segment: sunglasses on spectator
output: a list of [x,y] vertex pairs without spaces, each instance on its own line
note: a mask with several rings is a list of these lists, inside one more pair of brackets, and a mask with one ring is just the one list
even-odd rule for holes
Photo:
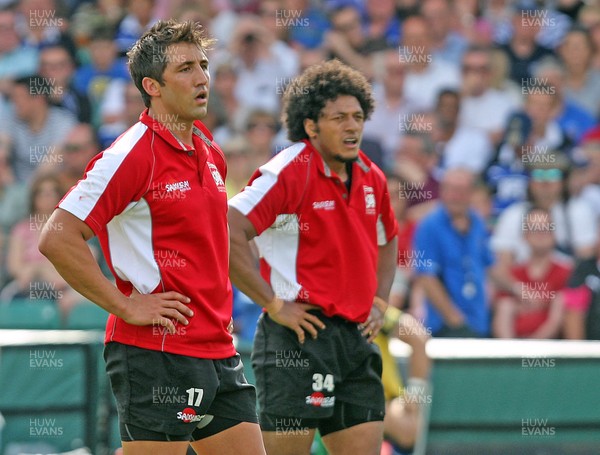
[[85,143],[68,143],[64,144],[63,148],[66,153],[74,153],[83,150],[91,145],[91,143],[87,142]]
[[556,168],[552,169],[535,169],[531,172],[531,176],[532,180],[538,181],[555,182],[562,180],[563,174],[561,170]]

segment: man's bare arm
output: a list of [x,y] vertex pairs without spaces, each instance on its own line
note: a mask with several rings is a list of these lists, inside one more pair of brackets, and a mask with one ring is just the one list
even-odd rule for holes
[[102,273],[86,242],[95,234],[88,225],[70,213],[60,208],[55,210],[43,229],[38,248],[53,264],[57,270],[72,288],[107,311],[134,325],[142,325],[159,324],[165,326],[171,333],[175,332],[174,320],[187,326],[188,322],[187,317],[191,317],[194,312],[183,303],[189,303],[191,299],[174,291],[156,294],[141,295],[136,293],[127,298]]

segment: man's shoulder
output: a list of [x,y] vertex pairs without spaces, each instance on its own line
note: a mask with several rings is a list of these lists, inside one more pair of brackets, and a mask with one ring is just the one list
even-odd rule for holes
[[301,169],[307,169],[311,163],[312,155],[310,148],[303,142],[297,142],[284,149],[272,158],[266,163],[260,167],[261,172],[267,172],[279,176],[293,177]]

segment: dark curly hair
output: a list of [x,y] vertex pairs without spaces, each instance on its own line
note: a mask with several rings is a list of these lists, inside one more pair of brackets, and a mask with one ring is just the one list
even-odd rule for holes
[[366,119],[370,116],[374,108],[374,101],[370,84],[364,76],[359,72],[337,60],[331,60],[311,66],[289,84],[283,96],[283,114],[282,119],[288,131],[288,140],[296,142],[309,137],[304,128],[304,119],[310,119],[317,122],[326,103],[345,95],[354,96],[360,104]]

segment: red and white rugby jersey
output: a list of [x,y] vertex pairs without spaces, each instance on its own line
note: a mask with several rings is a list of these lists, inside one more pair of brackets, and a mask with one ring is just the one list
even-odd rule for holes
[[397,224],[392,211],[385,178],[381,170],[360,151],[358,161],[353,163],[351,190],[348,194],[346,186],[326,164],[316,149],[306,140],[290,146],[257,170],[244,190],[229,201],[230,206],[238,210],[250,220],[259,235],[255,238],[261,257],[261,272],[279,298],[317,304],[327,316],[337,315],[356,322],[363,322],[368,317],[377,286],[377,268],[378,246],[388,243],[397,233]]
[[192,148],[181,143],[163,125],[149,116],[147,110],[140,115],[140,121],[124,133],[106,150],[95,157],[88,165],[83,179],[67,193],[59,205],[89,225],[99,238],[103,251],[120,290],[129,296],[134,288],[143,294],[176,291],[189,297],[194,314],[187,326],[178,325],[176,334],[170,335],[162,326],[134,326],[113,315],[108,318],[105,342],[115,341],[148,349],[204,358],[226,358],[235,354],[232,338],[227,329],[232,312],[232,293],[228,273],[229,242],[227,220],[227,201],[225,188],[226,164],[221,151],[212,141],[212,136],[201,122],[195,122]]

